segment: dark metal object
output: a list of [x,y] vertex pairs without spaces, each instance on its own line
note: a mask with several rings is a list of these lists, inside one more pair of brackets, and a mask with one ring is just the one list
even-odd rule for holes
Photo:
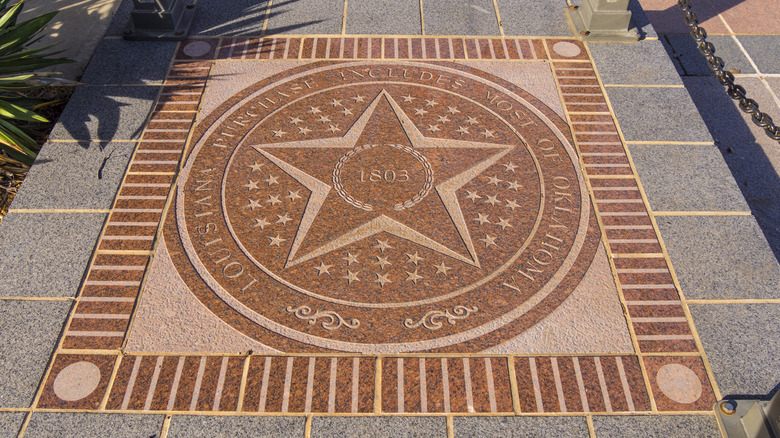
[[780,143],[780,127],[774,124],[772,119],[768,114],[760,112],[758,103],[754,100],[746,97],[746,90],[734,82],[734,74],[724,69],[724,62],[721,58],[714,55],[715,49],[713,44],[706,41],[707,33],[699,24],[697,16],[692,10],[691,0],[678,0],[678,6],[685,14],[685,22],[691,29],[691,35],[697,44],[699,51],[707,60],[708,66],[715,74],[721,84],[727,88],[728,95],[734,100],[739,101],[739,106],[743,112],[750,114],[754,123],[765,130],[766,135]]
[[724,400],[716,403],[713,409],[724,433],[727,438],[780,438],[780,391],[770,401],[752,400]]
[[628,9],[629,0],[583,0],[581,7],[570,3],[567,12],[581,39],[591,41],[638,41],[638,35],[634,32],[628,30],[631,17],[631,13]]
[[182,40],[186,38],[194,21],[195,11],[195,4],[187,4],[182,0],[133,0],[134,7],[131,13],[131,18],[123,35],[124,39],[135,40]]

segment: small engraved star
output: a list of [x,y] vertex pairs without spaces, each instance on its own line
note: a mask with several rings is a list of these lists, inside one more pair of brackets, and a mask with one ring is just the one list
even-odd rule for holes
[[448,107],[447,111],[454,115],[461,112],[461,111],[458,110],[457,107],[448,106],[447,109]]
[[452,267],[447,267],[443,261],[440,265],[435,265],[433,266],[437,269],[435,274],[437,274],[441,273],[448,277],[448,271],[452,269]]
[[496,177],[498,176],[494,176],[492,177],[488,177],[488,184],[492,184],[498,186],[500,182],[504,181]]
[[425,278],[418,274],[418,269],[414,269],[416,270],[413,272],[406,272],[408,276],[405,281],[413,281],[416,285],[419,280]]
[[482,225],[486,223],[491,223],[489,219],[489,216],[485,215],[484,215],[480,213],[474,220],[481,223],[479,224]]
[[495,239],[496,238],[487,234],[486,234],[484,239],[479,239],[479,241],[484,242],[486,247],[492,246],[496,246]]
[[439,129],[438,125],[428,125],[428,131],[433,132],[435,132],[440,131],[440,127]]
[[299,117],[295,116],[297,117],[289,117],[291,125],[292,124],[298,125],[296,124],[301,123],[302,123],[303,120]]
[[380,269],[384,269],[385,266],[389,265],[393,264],[392,263],[388,261],[388,257],[386,257],[376,256],[377,262],[373,264],[378,265],[380,265]]
[[310,110],[308,112],[312,114],[317,114],[323,112],[318,108],[320,107],[310,107]]
[[519,166],[515,165],[511,162],[507,164],[503,164],[504,168],[505,166],[506,171],[510,171],[514,173],[516,168]]
[[325,274],[331,275],[328,270],[334,265],[326,265],[323,261],[319,266],[313,268],[318,271],[318,276],[322,276],[320,275]]
[[336,125],[331,124],[327,130],[334,133],[338,131],[341,131],[341,129]]
[[264,165],[265,164],[260,164],[257,162],[254,163],[254,164],[247,166],[250,167],[252,170],[252,172],[259,171]]
[[485,130],[482,134],[486,137],[484,138],[491,138],[495,137],[494,134],[495,131],[491,131],[486,129]]
[[499,217],[499,222],[498,222],[495,224],[499,226],[504,230],[508,227],[512,227],[512,226],[507,219],[502,219],[504,218]]
[[474,117],[467,117],[467,118],[466,122],[471,125],[479,124],[479,121]]
[[279,234],[278,234],[274,237],[270,237],[268,238],[272,241],[269,244],[269,246],[275,246],[280,247],[282,242],[286,241],[288,239],[281,238]]
[[438,116],[438,122],[443,123],[449,122],[451,120],[445,115],[440,115],[442,116]]
[[468,128],[463,126],[459,126],[459,129],[456,131],[462,135],[465,134],[469,134],[469,132]]
[[256,189],[255,190],[259,189],[259,188],[256,181],[248,180],[248,184],[244,185],[244,187],[246,187],[250,190]]
[[409,95],[402,97],[404,102],[411,102],[416,98]]
[[516,181],[511,182],[507,182],[508,186],[508,189],[512,189],[516,191],[522,186],[520,183],[515,180]]
[[356,96],[351,98],[357,102],[365,102],[365,96],[359,95]]
[[429,112],[425,110],[422,108],[418,108],[420,109],[415,109],[415,115],[424,115],[428,113]]
[[279,184],[278,182],[278,178],[273,175],[269,175],[268,179],[262,180],[268,183],[268,186],[270,186],[274,184]]
[[282,202],[279,198],[278,196],[269,195],[269,199],[264,202],[274,205],[278,204]]
[[303,135],[307,135],[309,133],[313,131],[310,128],[306,127],[299,127],[299,133]]
[[288,191],[289,193],[289,195],[285,197],[288,198],[293,202],[298,199],[299,199],[303,198],[299,195],[300,190],[295,190],[297,191]]
[[391,283],[392,281],[388,278],[390,274],[381,275],[378,273],[376,273],[377,277],[378,278],[372,282],[379,283],[382,288],[387,283]]
[[496,203],[500,203],[501,202],[497,199],[497,195],[491,196],[488,195],[486,200],[483,202],[491,204],[493,206],[495,206]]
[[283,216],[281,215],[277,215],[278,219],[276,222],[277,223],[281,223],[284,225],[285,225],[290,221],[292,220],[286,212]]
[[482,197],[478,195],[476,191],[472,192],[467,190],[468,195],[466,197],[474,202],[476,202],[477,199],[481,199]]
[[425,259],[421,257],[420,257],[416,251],[414,254],[406,254],[408,257],[407,263],[412,263],[416,265],[418,265],[418,261],[419,262]]
[[281,138],[286,132],[280,129],[281,130],[270,130],[273,132],[273,136]]
[[265,217],[261,218],[263,219],[255,219],[256,223],[254,226],[255,227],[259,227],[262,231],[265,227],[266,226],[271,224],[271,223],[267,221]]
[[331,120],[328,116],[324,115],[323,115],[319,117],[318,121],[322,123],[332,122],[331,121]]
[[341,101],[342,100],[333,99],[330,103],[334,108],[338,106],[342,106]]
[[506,203],[506,207],[512,209],[512,211],[516,210],[514,209],[521,206],[514,201],[507,200]]
[[343,110],[337,111],[340,113],[344,115],[344,116],[351,115],[354,113],[348,108],[344,107]]
[[439,104],[435,99],[426,100],[426,106],[434,107]]
[[249,199],[249,204],[244,207],[247,208],[251,209],[251,211],[253,211],[257,208],[261,208],[261,204],[260,204],[259,200],[255,200]]
[[353,255],[352,253],[348,252],[347,255],[347,257],[341,259],[347,261],[348,265],[348,266],[354,263],[359,263],[357,254]]
[[354,281],[360,281],[358,277],[358,273],[354,273],[348,270],[348,274],[346,276],[340,277],[347,280],[348,282],[348,284],[350,284]]
[[388,244],[387,240],[382,241],[377,239],[377,244],[373,248],[379,249],[382,253],[386,250],[384,249],[389,249],[393,248],[392,246]]

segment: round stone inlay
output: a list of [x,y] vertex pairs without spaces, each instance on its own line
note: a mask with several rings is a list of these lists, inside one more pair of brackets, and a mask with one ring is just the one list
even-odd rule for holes
[[659,369],[656,376],[656,381],[662,393],[677,403],[688,404],[696,402],[702,396],[702,385],[698,376],[689,368],[683,365],[677,364],[666,364]]
[[67,366],[60,371],[54,381],[53,386],[53,390],[56,396],[65,401],[75,401],[83,399],[93,393],[100,383],[101,375],[100,370],[95,364],[85,361],[79,361]]
[[183,49],[183,53],[188,56],[193,57],[200,57],[206,54],[211,50],[211,46],[208,42],[202,41],[194,41],[185,45]]
[[559,55],[566,57],[575,57],[581,53],[581,49],[575,44],[567,41],[562,41],[555,43],[552,47],[553,51]]
[[576,154],[563,132],[567,126],[552,110],[528,93],[486,73],[452,63],[432,64],[408,62],[394,63],[313,63],[256,83],[231,98],[201,124],[200,134],[183,170],[177,192],[175,224],[169,223],[165,242],[183,258],[176,263],[182,277],[199,299],[224,321],[256,340],[286,352],[310,348],[373,353],[446,349],[457,345],[484,348],[498,343],[540,320],[573,290],[592,259],[599,233],[590,232],[592,212]]

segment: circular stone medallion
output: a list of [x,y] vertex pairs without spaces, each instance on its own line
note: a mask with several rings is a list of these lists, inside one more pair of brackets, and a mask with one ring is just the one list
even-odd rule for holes
[[345,351],[384,353],[453,348],[483,349],[507,339],[547,315],[577,285],[591,260],[598,234],[589,232],[591,209],[576,155],[561,131],[566,125],[555,113],[530,94],[481,71],[449,63],[313,63],[254,84],[222,105],[200,125],[202,131],[181,175],[176,204],[176,226],[188,263],[177,264],[190,288],[215,314],[252,338],[282,351],[298,351],[313,347]]

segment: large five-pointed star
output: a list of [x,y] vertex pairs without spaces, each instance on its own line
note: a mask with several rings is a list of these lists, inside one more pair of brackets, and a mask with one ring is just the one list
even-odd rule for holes
[[[458,190],[510,152],[515,146],[509,145],[433,138],[425,137],[391,96],[383,88],[349,130],[341,137],[275,143],[252,146],[261,154],[311,192],[302,216],[300,225],[287,256],[285,267],[290,267],[383,232],[402,238],[478,268],[480,263],[456,194]],[[409,146],[424,155],[436,155],[437,160],[433,160],[434,191],[409,210],[421,214],[405,215],[397,214],[391,209],[381,209],[367,212],[348,205],[333,189],[331,174],[334,165],[345,153],[359,145],[371,143],[372,137],[387,135],[387,128],[379,129],[377,123],[397,130],[392,142]],[[421,232],[422,221],[436,221],[436,232]],[[448,231],[459,239],[456,245],[451,238],[448,245],[441,242]],[[318,236],[314,245],[306,239],[313,234]],[[348,213],[334,213],[333,210],[343,211],[346,205]],[[327,219],[318,220],[326,212]]]

